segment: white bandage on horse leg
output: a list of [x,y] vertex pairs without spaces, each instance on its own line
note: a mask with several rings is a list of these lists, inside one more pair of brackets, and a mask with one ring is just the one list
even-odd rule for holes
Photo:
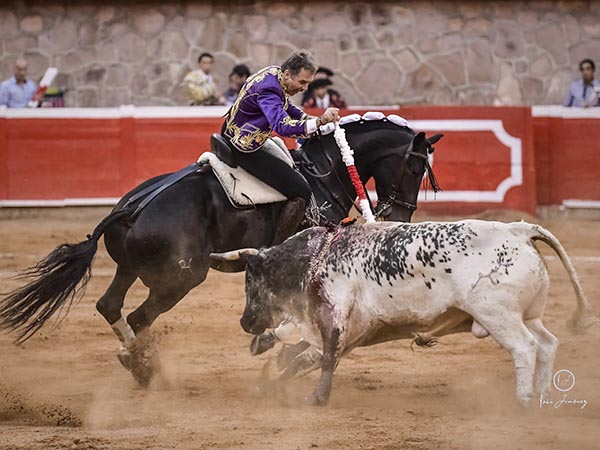
[[290,338],[295,332],[296,328],[295,324],[289,321],[283,321],[273,332],[274,336],[280,341],[284,342]]
[[125,347],[130,347],[136,339],[136,335],[130,326],[122,316],[120,319],[115,322],[112,326],[113,330]]

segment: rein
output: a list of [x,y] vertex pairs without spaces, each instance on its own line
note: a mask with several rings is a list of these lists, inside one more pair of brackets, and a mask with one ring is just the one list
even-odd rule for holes
[[319,148],[325,158],[329,166],[327,173],[321,173],[315,170],[316,164],[311,160],[306,151],[301,152],[301,156],[300,165],[306,173],[315,179],[323,188],[323,190],[331,194],[332,201],[336,203],[340,210],[346,213],[347,209],[342,203],[334,192],[325,184],[323,179],[327,178],[333,174],[340,188],[341,192],[349,201],[351,205],[354,204],[354,199],[347,191],[344,186],[343,182],[335,170],[333,170],[334,165],[332,159],[324,148],[321,133],[316,136]]
[[314,178],[324,178],[328,177],[331,173],[333,169],[333,162],[325,150],[324,149],[319,135],[318,139],[319,143],[319,147],[326,158],[329,165],[329,170],[325,173],[321,173],[312,170],[317,166],[313,162],[308,156],[305,151],[301,152],[301,159],[300,164],[308,174]]

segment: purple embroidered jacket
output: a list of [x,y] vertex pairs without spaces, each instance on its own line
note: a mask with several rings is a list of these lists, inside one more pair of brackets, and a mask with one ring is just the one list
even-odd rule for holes
[[307,115],[289,101],[289,96],[284,91],[282,82],[283,74],[279,66],[269,66],[257,72],[248,79],[242,88],[236,101],[231,108],[228,113],[224,134],[239,151],[247,153],[256,151],[261,147],[273,131],[284,137],[308,137],[307,128]]

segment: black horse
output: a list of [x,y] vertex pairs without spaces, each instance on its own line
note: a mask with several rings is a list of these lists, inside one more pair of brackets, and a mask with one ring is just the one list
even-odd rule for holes
[[[87,240],[76,244],[62,244],[36,265],[21,275],[30,281],[0,301],[0,328],[19,332],[16,342],[26,341],[58,310],[81,296],[91,276],[91,267],[100,237],[104,234],[107,251],[117,264],[116,274],[107,290],[97,303],[97,309],[108,322],[127,349],[121,360],[141,385],[147,384],[152,376],[151,364],[147,361],[148,349],[147,330],[159,315],[171,309],[192,289],[204,281],[211,266],[210,253],[219,253],[246,247],[259,248],[270,244],[273,238],[276,220],[284,203],[277,203],[239,209],[232,205],[209,167],[201,167],[157,195],[145,208],[132,215],[142,200],[130,201],[135,195],[169,175],[164,175],[148,180],[124,196],[109,215],[102,220]],[[420,184],[426,168],[434,188],[436,184],[427,159],[440,135],[426,139],[424,133],[415,134],[413,130],[384,120],[355,122],[344,126],[348,142],[355,152],[356,165],[363,182],[374,177],[379,201],[377,212],[388,220],[409,221],[415,209]],[[311,137],[302,147],[299,167],[311,185],[316,200],[322,211],[322,221],[338,222],[346,216],[354,203],[355,194],[333,135]],[[121,313],[127,291],[138,277],[150,289],[147,299],[124,320]],[[216,270],[232,271],[231,267],[213,265]]]

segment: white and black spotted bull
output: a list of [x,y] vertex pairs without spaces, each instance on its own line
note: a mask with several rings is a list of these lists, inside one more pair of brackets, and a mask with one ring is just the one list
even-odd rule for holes
[[[319,405],[327,404],[331,389],[333,373],[342,356],[357,347],[418,336],[433,337],[470,330],[477,337],[491,336],[512,355],[516,369],[517,396],[524,405],[549,387],[558,340],[541,324],[549,286],[549,276],[545,262],[533,243],[536,239],[547,243],[558,255],[568,273],[576,295],[577,307],[568,323],[571,330],[582,330],[599,319],[586,317],[589,307],[571,262],[560,242],[548,231],[540,226],[527,223],[506,223],[470,220],[452,223],[424,223],[414,224],[380,223],[348,226],[331,231],[321,227],[305,230],[288,239],[281,245],[259,251],[238,251],[232,254],[246,260],[246,306],[240,323],[247,333],[259,334],[283,321],[292,321],[310,346],[296,358],[283,375],[285,379],[320,366],[322,370],[319,385],[306,402]],[[212,255],[218,258],[231,258],[232,252],[226,255]]]

